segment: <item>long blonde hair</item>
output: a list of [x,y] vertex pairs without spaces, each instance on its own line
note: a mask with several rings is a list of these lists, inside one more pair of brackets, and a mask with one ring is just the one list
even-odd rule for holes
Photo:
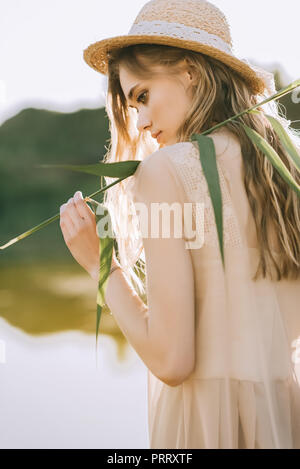
[[[142,160],[160,147],[146,131],[139,133],[136,127],[136,110],[129,108],[120,84],[119,75],[120,64],[141,79],[147,79],[164,74],[175,78],[187,65],[196,73],[197,83],[193,90],[193,103],[177,133],[178,142],[188,141],[193,133],[201,133],[211,128],[213,124],[221,122],[262,101],[269,94],[254,95],[241,77],[222,62],[200,53],[171,46],[148,44],[139,44],[119,49],[110,53],[108,68],[108,86],[106,104],[106,110],[109,120],[111,140],[104,162],[109,163],[130,160]],[[300,200],[285,182],[262,152],[253,145],[239,124],[232,121],[225,126],[240,140],[244,166],[244,184],[256,226],[260,255],[260,261],[254,280],[260,276],[272,278],[272,266],[275,267],[277,281],[286,278],[300,278]],[[145,260],[141,255],[143,247],[134,215],[123,216],[127,213],[132,213],[133,202],[127,190],[133,175],[105,192],[104,203],[109,209],[118,246],[118,254],[120,262],[132,284],[139,289],[141,294],[145,294]],[[271,144],[298,183],[300,178],[288,155],[264,114],[265,109],[259,108],[260,114],[245,114],[239,119],[256,131]],[[266,105],[268,113],[280,121],[300,153],[300,135],[290,127],[291,122],[280,114],[280,105],[276,100]],[[269,244],[270,222],[275,228],[280,254],[279,261],[274,258]],[[106,183],[111,183],[114,179],[105,177]]]

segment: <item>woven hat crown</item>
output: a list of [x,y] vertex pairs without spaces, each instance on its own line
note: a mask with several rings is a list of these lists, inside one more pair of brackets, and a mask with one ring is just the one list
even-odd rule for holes
[[230,26],[224,13],[213,4],[205,0],[151,0],[143,6],[133,23],[128,34],[105,39],[92,44],[84,50],[84,59],[88,65],[97,71],[106,75],[108,74],[108,63],[111,51],[128,46],[138,44],[158,44],[172,46],[203,53],[224,63],[244,78],[254,93],[263,93],[266,87],[270,93],[276,92],[273,74],[249,63],[247,59],[238,58],[234,53]]
[[[181,24],[187,27],[201,30],[218,37],[227,44],[230,49],[232,48],[232,40],[229,23],[221,10],[211,3],[205,0],[151,0],[145,4],[137,16],[128,34],[134,34],[137,30],[138,25],[144,22],[153,22],[153,28],[157,22],[158,29],[161,21],[167,22],[175,24]],[[185,35],[181,39],[186,39]]]

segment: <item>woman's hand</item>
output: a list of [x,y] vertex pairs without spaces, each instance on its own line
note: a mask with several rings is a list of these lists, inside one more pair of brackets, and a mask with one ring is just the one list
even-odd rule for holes
[[64,239],[72,255],[79,264],[94,278],[97,272],[99,272],[99,245],[100,241],[96,229],[96,217],[92,210],[84,200],[81,192],[77,191],[74,195],[74,197],[69,199],[67,203],[60,206],[60,225]]

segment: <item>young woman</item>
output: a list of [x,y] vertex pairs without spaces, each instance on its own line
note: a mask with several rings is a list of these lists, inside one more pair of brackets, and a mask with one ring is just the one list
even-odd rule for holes
[[[143,7],[127,36],[107,39],[91,45],[85,50],[84,58],[90,66],[108,76],[107,112],[110,120],[111,144],[105,162],[142,160],[135,174],[107,191],[105,202],[110,211],[118,244],[118,259],[115,252],[105,299],[120,328],[148,368],[148,401],[150,448],[300,448],[300,201],[261,151],[250,141],[239,122],[246,123],[270,143],[298,182],[299,176],[265,115],[270,114],[279,119],[300,151],[300,136],[289,127],[289,122],[279,114],[274,101],[256,114],[246,114],[209,134],[215,146],[223,207],[225,270],[222,265],[213,207],[200,160],[197,142],[190,141],[191,134],[203,132],[261,101],[275,91],[270,75],[233,55],[229,26],[222,12],[209,2],[197,0],[152,0]],[[75,259],[97,280],[99,267],[99,242],[93,213],[79,192],[61,207],[61,227],[65,241]],[[171,232],[154,236],[149,228],[157,228],[156,207],[162,207],[163,218],[173,211],[166,224]],[[150,221],[146,235],[141,226],[146,212]],[[145,292],[143,274],[146,280],[147,306],[140,296]]]

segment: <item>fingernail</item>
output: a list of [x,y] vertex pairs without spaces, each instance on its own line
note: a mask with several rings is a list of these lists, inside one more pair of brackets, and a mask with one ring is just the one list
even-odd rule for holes
[[63,212],[66,208],[66,204],[63,204],[60,208],[60,212]]

